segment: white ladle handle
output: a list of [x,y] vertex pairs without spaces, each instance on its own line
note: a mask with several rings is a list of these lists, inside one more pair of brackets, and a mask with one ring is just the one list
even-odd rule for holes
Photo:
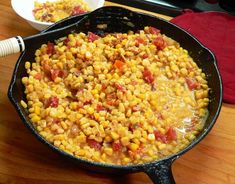
[[0,41],[0,57],[2,57],[12,54],[24,51],[25,49],[25,45],[23,40],[22,37],[18,36],[4,40]]

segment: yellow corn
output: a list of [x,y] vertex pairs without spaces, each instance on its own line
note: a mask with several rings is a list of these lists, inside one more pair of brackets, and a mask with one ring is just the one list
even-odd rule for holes
[[27,108],[27,104],[22,100],[20,102],[23,108]]

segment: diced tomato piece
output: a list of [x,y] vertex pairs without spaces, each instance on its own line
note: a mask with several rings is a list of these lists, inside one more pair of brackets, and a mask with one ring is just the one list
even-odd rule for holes
[[117,99],[116,101],[117,97],[115,93],[109,93],[111,94],[107,94],[106,103],[111,106],[116,106],[117,104]]
[[159,50],[163,50],[166,46],[166,44],[163,38],[159,36],[159,37],[156,38],[153,42],[153,43],[157,48]]
[[177,139],[177,135],[175,130],[171,127],[167,130],[166,135],[167,141],[172,141]]
[[74,8],[71,14],[71,15],[75,15],[85,13],[85,11],[80,7],[82,6],[78,6],[74,7]]
[[54,54],[55,51],[54,44],[50,42],[48,42],[47,47],[47,54]]
[[53,124],[57,124],[61,122],[62,121],[58,118],[54,118],[52,122]]
[[101,37],[99,37],[99,36],[91,32],[88,32],[88,40],[89,42],[93,42]]
[[54,107],[54,108],[58,107],[59,103],[59,99],[57,97],[53,96],[51,97],[47,100],[46,101],[45,106],[48,107]]
[[100,150],[102,146],[101,143],[98,142],[92,139],[87,139],[87,142],[89,146],[97,150]]
[[49,62],[43,62],[42,65],[45,75],[51,80],[51,71],[50,73],[51,69],[51,68],[49,64],[47,63]]
[[34,76],[35,79],[40,80],[42,79],[42,74],[38,73]]
[[160,30],[154,27],[149,26],[151,27],[149,27],[149,32],[152,34],[156,34],[160,33]]
[[122,146],[120,142],[113,142],[112,145],[113,150],[116,151],[120,151],[122,148]]
[[145,53],[142,57],[144,59],[148,58],[148,54]]
[[46,74],[50,72],[51,68],[49,64],[47,63],[49,62],[42,62],[42,66],[44,71],[45,71]]
[[158,140],[164,143],[166,143],[170,141],[173,141],[177,139],[177,135],[175,130],[171,127],[167,130],[166,134],[162,134],[160,131],[156,130],[155,129],[154,133],[156,140]]
[[70,42],[69,38],[67,38],[63,41],[64,45],[66,45],[67,47],[69,40]]
[[89,105],[93,102],[90,100],[88,100],[84,102],[83,105]]
[[134,45],[139,46],[141,44],[146,45],[146,41],[142,38],[141,37],[137,37],[136,40],[136,44]]
[[54,80],[58,77],[63,77],[64,75],[64,74],[63,70],[56,69],[52,69],[50,70],[50,74],[51,80],[55,81]]
[[115,92],[107,94],[106,99],[107,99],[107,103],[108,101],[114,105],[117,99],[116,93]]
[[194,68],[192,67],[187,67],[187,70],[190,72],[194,71]]
[[125,63],[120,60],[116,60],[114,64],[114,67],[120,70],[122,70]]
[[102,105],[98,104],[96,108],[97,112],[104,111],[105,109]]
[[107,87],[107,85],[106,84],[102,84],[102,91],[106,89]]
[[126,92],[126,89],[123,85],[116,83],[115,86],[117,89],[118,90],[124,92]]
[[89,115],[89,118],[93,120],[97,120],[96,119],[94,115]]
[[106,101],[107,104],[111,106],[115,106],[116,102],[115,104],[115,100],[112,100],[110,99]]
[[195,89],[199,86],[198,82],[192,79],[187,78],[186,81],[187,84],[189,89],[191,90]]
[[158,140],[164,143],[167,143],[167,136],[163,134],[157,130],[155,130],[154,133],[156,140]]
[[154,81],[154,77],[150,70],[149,71],[146,67],[143,72],[143,78],[147,83],[152,84]]

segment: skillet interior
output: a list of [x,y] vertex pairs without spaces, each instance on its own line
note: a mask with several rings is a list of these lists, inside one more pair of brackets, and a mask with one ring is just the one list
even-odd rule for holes
[[[25,125],[37,136],[37,138],[58,152],[70,158],[74,161],[77,161],[85,167],[99,171],[111,172],[124,171],[132,172],[141,170],[147,166],[151,166],[169,160],[173,160],[190,149],[201,140],[203,139],[213,126],[218,116],[222,102],[222,85],[221,78],[216,65],[216,60],[213,54],[198,41],[189,34],[171,23],[156,17],[138,13],[134,13],[126,9],[115,7],[103,7],[91,13],[66,19],[50,27],[45,31],[56,29],[70,24],[76,22],[82,18],[88,16],[88,18],[81,24],[77,26],[76,32],[84,32],[91,31],[96,33],[111,32],[126,32],[129,30],[135,31],[141,29],[145,26],[153,26],[159,28],[161,32],[172,38],[180,43],[182,47],[188,50],[190,55],[207,76],[208,84],[210,91],[209,115],[206,122],[203,130],[191,144],[183,150],[176,154],[158,161],[139,165],[129,166],[119,166],[109,165],[87,161],[74,157],[56,148],[39,135],[30,122],[28,116],[28,112],[19,104],[22,99],[26,100],[24,93],[24,87],[21,82],[21,78],[27,75],[24,66],[26,61],[34,62],[34,56],[35,50],[48,41],[52,41],[61,37],[64,33],[48,38],[47,36],[42,39],[35,39],[31,41],[30,45],[20,56],[16,64],[11,83],[9,87],[8,94],[9,98],[15,107]],[[109,25],[106,30],[97,29],[97,24],[101,24],[104,23]]]

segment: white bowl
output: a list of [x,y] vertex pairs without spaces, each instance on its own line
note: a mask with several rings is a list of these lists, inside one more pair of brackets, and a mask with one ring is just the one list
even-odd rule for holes
[[[33,15],[34,4],[35,0],[11,0],[11,3],[12,7],[17,14],[24,19],[33,27],[36,29],[41,31],[42,30],[53,24],[53,23],[42,22],[40,21],[35,20],[34,16]],[[104,0],[84,0],[89,6],[91,8],[91,12],[92,11],[103,6],[104,4]],[[39,2],[54,1],[56,0],[38,0]]]

